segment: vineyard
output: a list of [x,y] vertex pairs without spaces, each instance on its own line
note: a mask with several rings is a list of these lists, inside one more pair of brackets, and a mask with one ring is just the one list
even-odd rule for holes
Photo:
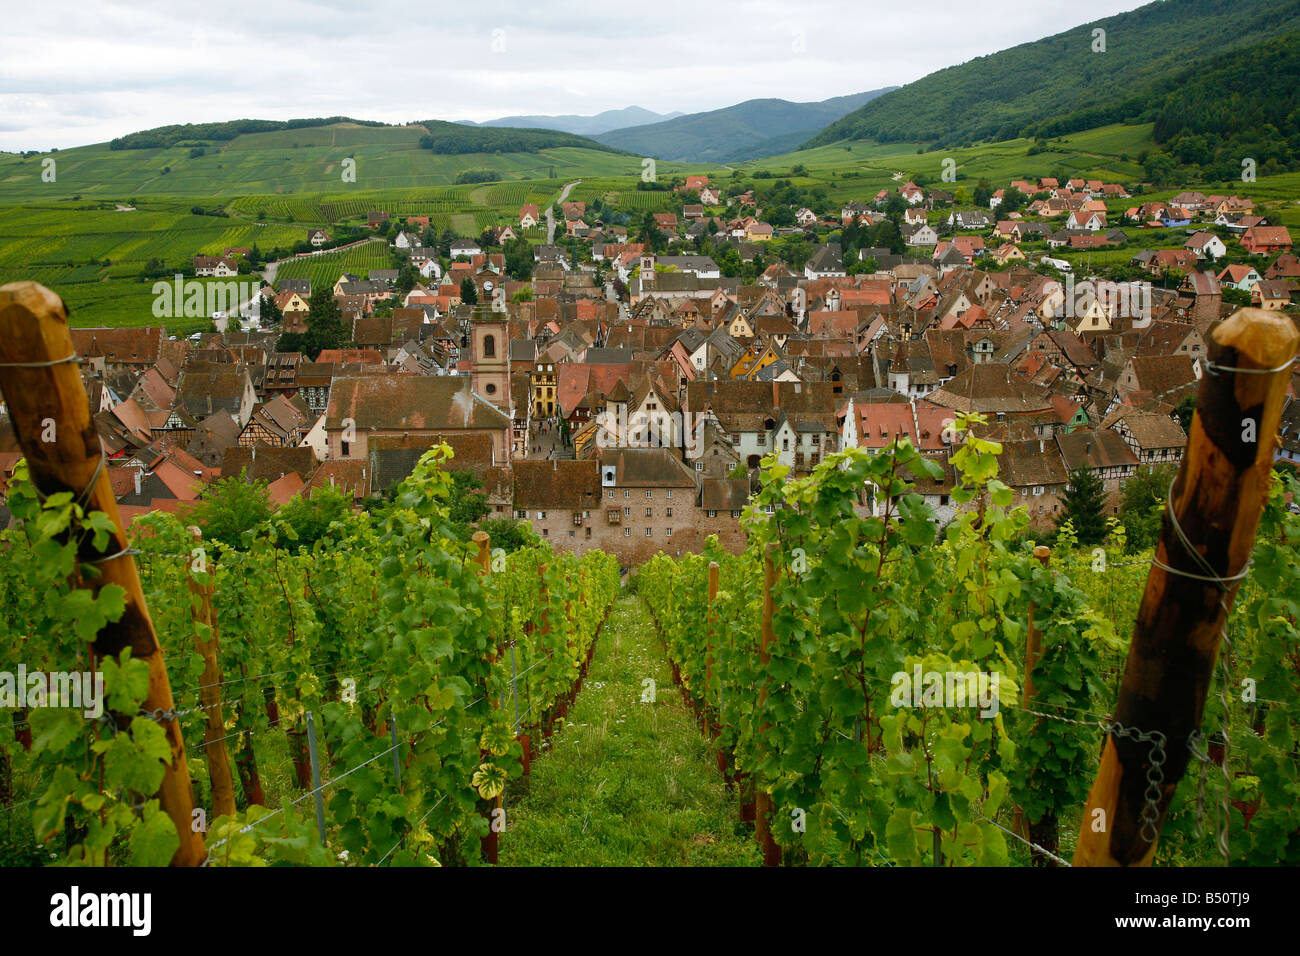
[[1027,512],[998,477],[1000,445],[977,437],[978,415],[954,420],[957,517],[941,529],[917,487],[943,472],[902,438],[875,454],[848,448],[796,478],[772,456],[745,512],[746,550],[652,557],[621,586],[617,559],[603,553],[559,554],[528,533],[495,542],[455,517],[455,465],[445,444],[429,450],[390,499],[361,511],[332,487],[248,522],[241,492],[196,520],[149,513],[124,532],[102,456],[81,441],[91,417],[58,298],[21,283],[0,298],[0,383],[24,452],[6,492],[12,527],[0,533],[0,695],[22,688],[0,725],[0,862],[19,865],[398,866],[498,863],[532,864],[740,864],[891,867],[1290,864],[1300,855],[1296,629],[1300,482],[1240,420],[1274,435],[1299,335],[1287,320],[1246,309],[1218,328],[1183,466],[1170,490],[1156,549],[1131,556],[1117,521],[1103,547],[1079,548],[1067,522],[1050,552],[1029,534]]
[[[70,709],[40,708],[16,712],[0,766],[0,804],[29,818],[39,844],[59,836],[56,858],[68,863],[158,865],[203,845],[207,865],[245,865],[274,861],[318,865],[465,863],[480,858],[480,840],[495,842],[494,815],[507,781],[523,774],[531,742],[549,737],[580,684],[598,632],[617,589],[617,562],[596,552],[580,560],[537,548],[491,552],[485,539],[458,542],[446,533],[447,448],[428,452],[382,521],[359,515],[336,521],[310,548],[294,542],[289,525],[275,526],[236,546],[194,538],[173,516],[144,519],[131,545],[139,564],[141,592],[176,689],[171,706],[142,710],[156,663],[129,655],[102,661],[106,710],[96,720]],[[41,499],[21,471],[8,499],[23,528],[4,535],[3,592],[6,608],[1,669],[55,672],[92,666],[84,639],[127,614],[130,592],[117,585],[76,588],[94,578],[91,561],[70,581],[81,548],[108,544],[103,514],[88,515],[70,494]],[[155,794],[169,771],[169,724],[187,743],[170,772],[188,774],[198,808],[211,808],[206,824],[181,839]]]
[[[1110,714],[1143,581],[1125,569],[1152,563],[1125,557],[1122,527],[1113,529],[1109,547],[1086,552],[1062,547],[1049,567],[1025,547],[1008,546],[1022,537],[1026,519],[996,475],[998,446],[970,438],[954,461],[964,480],[957,494],[984,503],[937,534],[913,487],[932,467],[905,443],[874,457],[849,452],[804,479],[788,481],[777,467],[747,513],[752,540],[746,553],[656,557],[639,574],[638,586],[657,622],[685,697],[716,741],[729,775],[747,792],[769,857],[793,864],[898,866],[1064,864],[1074,850],[1105,730],[1116,730]],[[1300,577],[1293,560],[1300,519],[1285,506],[1300,485],[1290,473],[1272,488],[1248,579],[1228,624],[1226,675],[1206,710],[1205,735],[1188,743],[1193,766],[1173,795],[1155,861],[1161,865],[1294,863],[1300,850],[1293,801],[1300,778],[1295,751],[1300,670],[1294,658]],[[864,482],[889,491],[879,516],[861,517],[852,508],[854,490]],[[932,683],[928,675],[957,676],[955,702],[946,698],[954,682]],[[766,504],[781,505],[769,521],[761,513]]]
[[332,286],[344,271],[365,278],[372,269],[386,269],[392,267],[392,252],[385,242],[368,242],[337,251],[330,251],[312,255],[306,255],[283,261],[278,268],[276,275],[277,281],[290,278],[311,280],[313,290],[325,286]]

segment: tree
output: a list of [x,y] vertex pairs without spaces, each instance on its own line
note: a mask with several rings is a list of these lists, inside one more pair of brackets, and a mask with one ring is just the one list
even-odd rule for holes
[[981,177],[974,191],[974,206],[981,208],[987,208],[993,192],[988,180]]
[[490,544],[493,549],[500,547],[508,553],[541,543],[541,539],[524,524],[509,517],[502,516],[484,519],[478,527],[490,536]]
[[308,329],[303,339],[303,350],[313,362],[322,350],[342,348],[349,342],[350,333],[343,320],[341,308],[335,298],[331,287],[322,284],[311,296],[307,321]]
[[463,303],[471,305],[477,304],[478,300],[478,294],[477,289],[471,277],[467,276],[461,280],[460,287],[460,296]]
[[1105,514],[1106,493],[1103,481],[1087,468],[1078,468],[1071,473],[1063,504],[1062,514],[1057,519],[1057,529],[1067,520],[1071,521],[1080,545],[1091,546],[1101,543],[1106,535]]
[[534,255],[532,246],[527,240],[519,238],[506,241],[504,249],[504,260],[506,272],[513,278],[522,281],[530,280],[534,266]]
[[1176,473],[1175,465],[1167,464],[1151,469],[1141,469],[1124,484],[1120,515],[1127,534],[1127,551],[1136,552],[1155,545],[1159,535],[1163,512],[1167,503],[1169,489]]
[[310,550],[317,541],[327,537],[331,524],[348,520],[352,515],[352,501],[340,490],[331,486],[315,489],[309,498],[300,494],[276,511],[274,521],[277,526],[290,528],[297,543],[289,546]]
[[283,315],[282,311],[276,302],[274,295],[270,295],[262,296],[259,291],[260,305],[259,303],[260,315],[263,325],[270,324],[277,324],[281,323],[283,319]]
[[643,243],[653,252],[659,252],[666,248],[666,238],[663,232],[659,229],[652,213],[648,210],[643,216],[638,227],[638,241]]
[[271,509],[264,481],[246,481],[246,468],[240,475],[220,479],[205,486],[192,518],[202,529],[205,537],[238,549],[244,546],[243,533],[259,527],[271,518]]
[[408,260],[401,268],[397,279],[394,284],[394,288],[399,297],[403,297],[413,289],[420,279],[419,273]]
[[447,501],[449,524],[461,540],[468,541],[473,533],[475,524],[488,515],[487,496],[479,490],[482,486],[481,481],[470,471],[466,470],[448,471],[452,481]]
[[1189,435],[1193,418],[1197,405],[1197,397],[1195,393],[1189,393],[1178,402],[1175,408],[1175,413],[1185,434]]

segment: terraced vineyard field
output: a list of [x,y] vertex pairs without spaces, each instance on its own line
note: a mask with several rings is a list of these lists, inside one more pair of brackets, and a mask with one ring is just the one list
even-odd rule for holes
[[323,285],[332,285],[344,271],[366,278],[371,269],[385,269],[394,267],[390,250],[385,242],[371,242],[366,244],[350,247],[341,251],[333,251],[298,258],[284,262],[279,267],[276,275],[277,281],[287,278],[305,278],[311,280],[313,290]]

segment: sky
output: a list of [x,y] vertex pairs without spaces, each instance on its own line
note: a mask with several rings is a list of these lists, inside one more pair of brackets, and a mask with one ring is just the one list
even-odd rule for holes
[[480,121],[517,114],[590,114],[635,104],[657,112],[710,110],[761,96],[808,101],[904,84],[931,72],[1139,6],[1139,0],[1064,0],[900,3],[749,0],[713,4],[690,0],[621,3],[538,0],[415,3],[390,1],[222,0],[218,3],[92,0],[9,3],[0,43],[0,151],[68,148],[162,125],[247,118],[278,119],[339,115],[396,123],[432,119]]

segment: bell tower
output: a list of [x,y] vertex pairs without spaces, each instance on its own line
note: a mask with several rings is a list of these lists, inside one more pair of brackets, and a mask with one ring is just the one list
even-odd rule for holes
[[470,344],[471,348],[471,388],[510,415],[513,411],[510,389],[509,358],[509,326],[504,313],[495,312],[485,307],[479,307],[474,310],[471,322]]

